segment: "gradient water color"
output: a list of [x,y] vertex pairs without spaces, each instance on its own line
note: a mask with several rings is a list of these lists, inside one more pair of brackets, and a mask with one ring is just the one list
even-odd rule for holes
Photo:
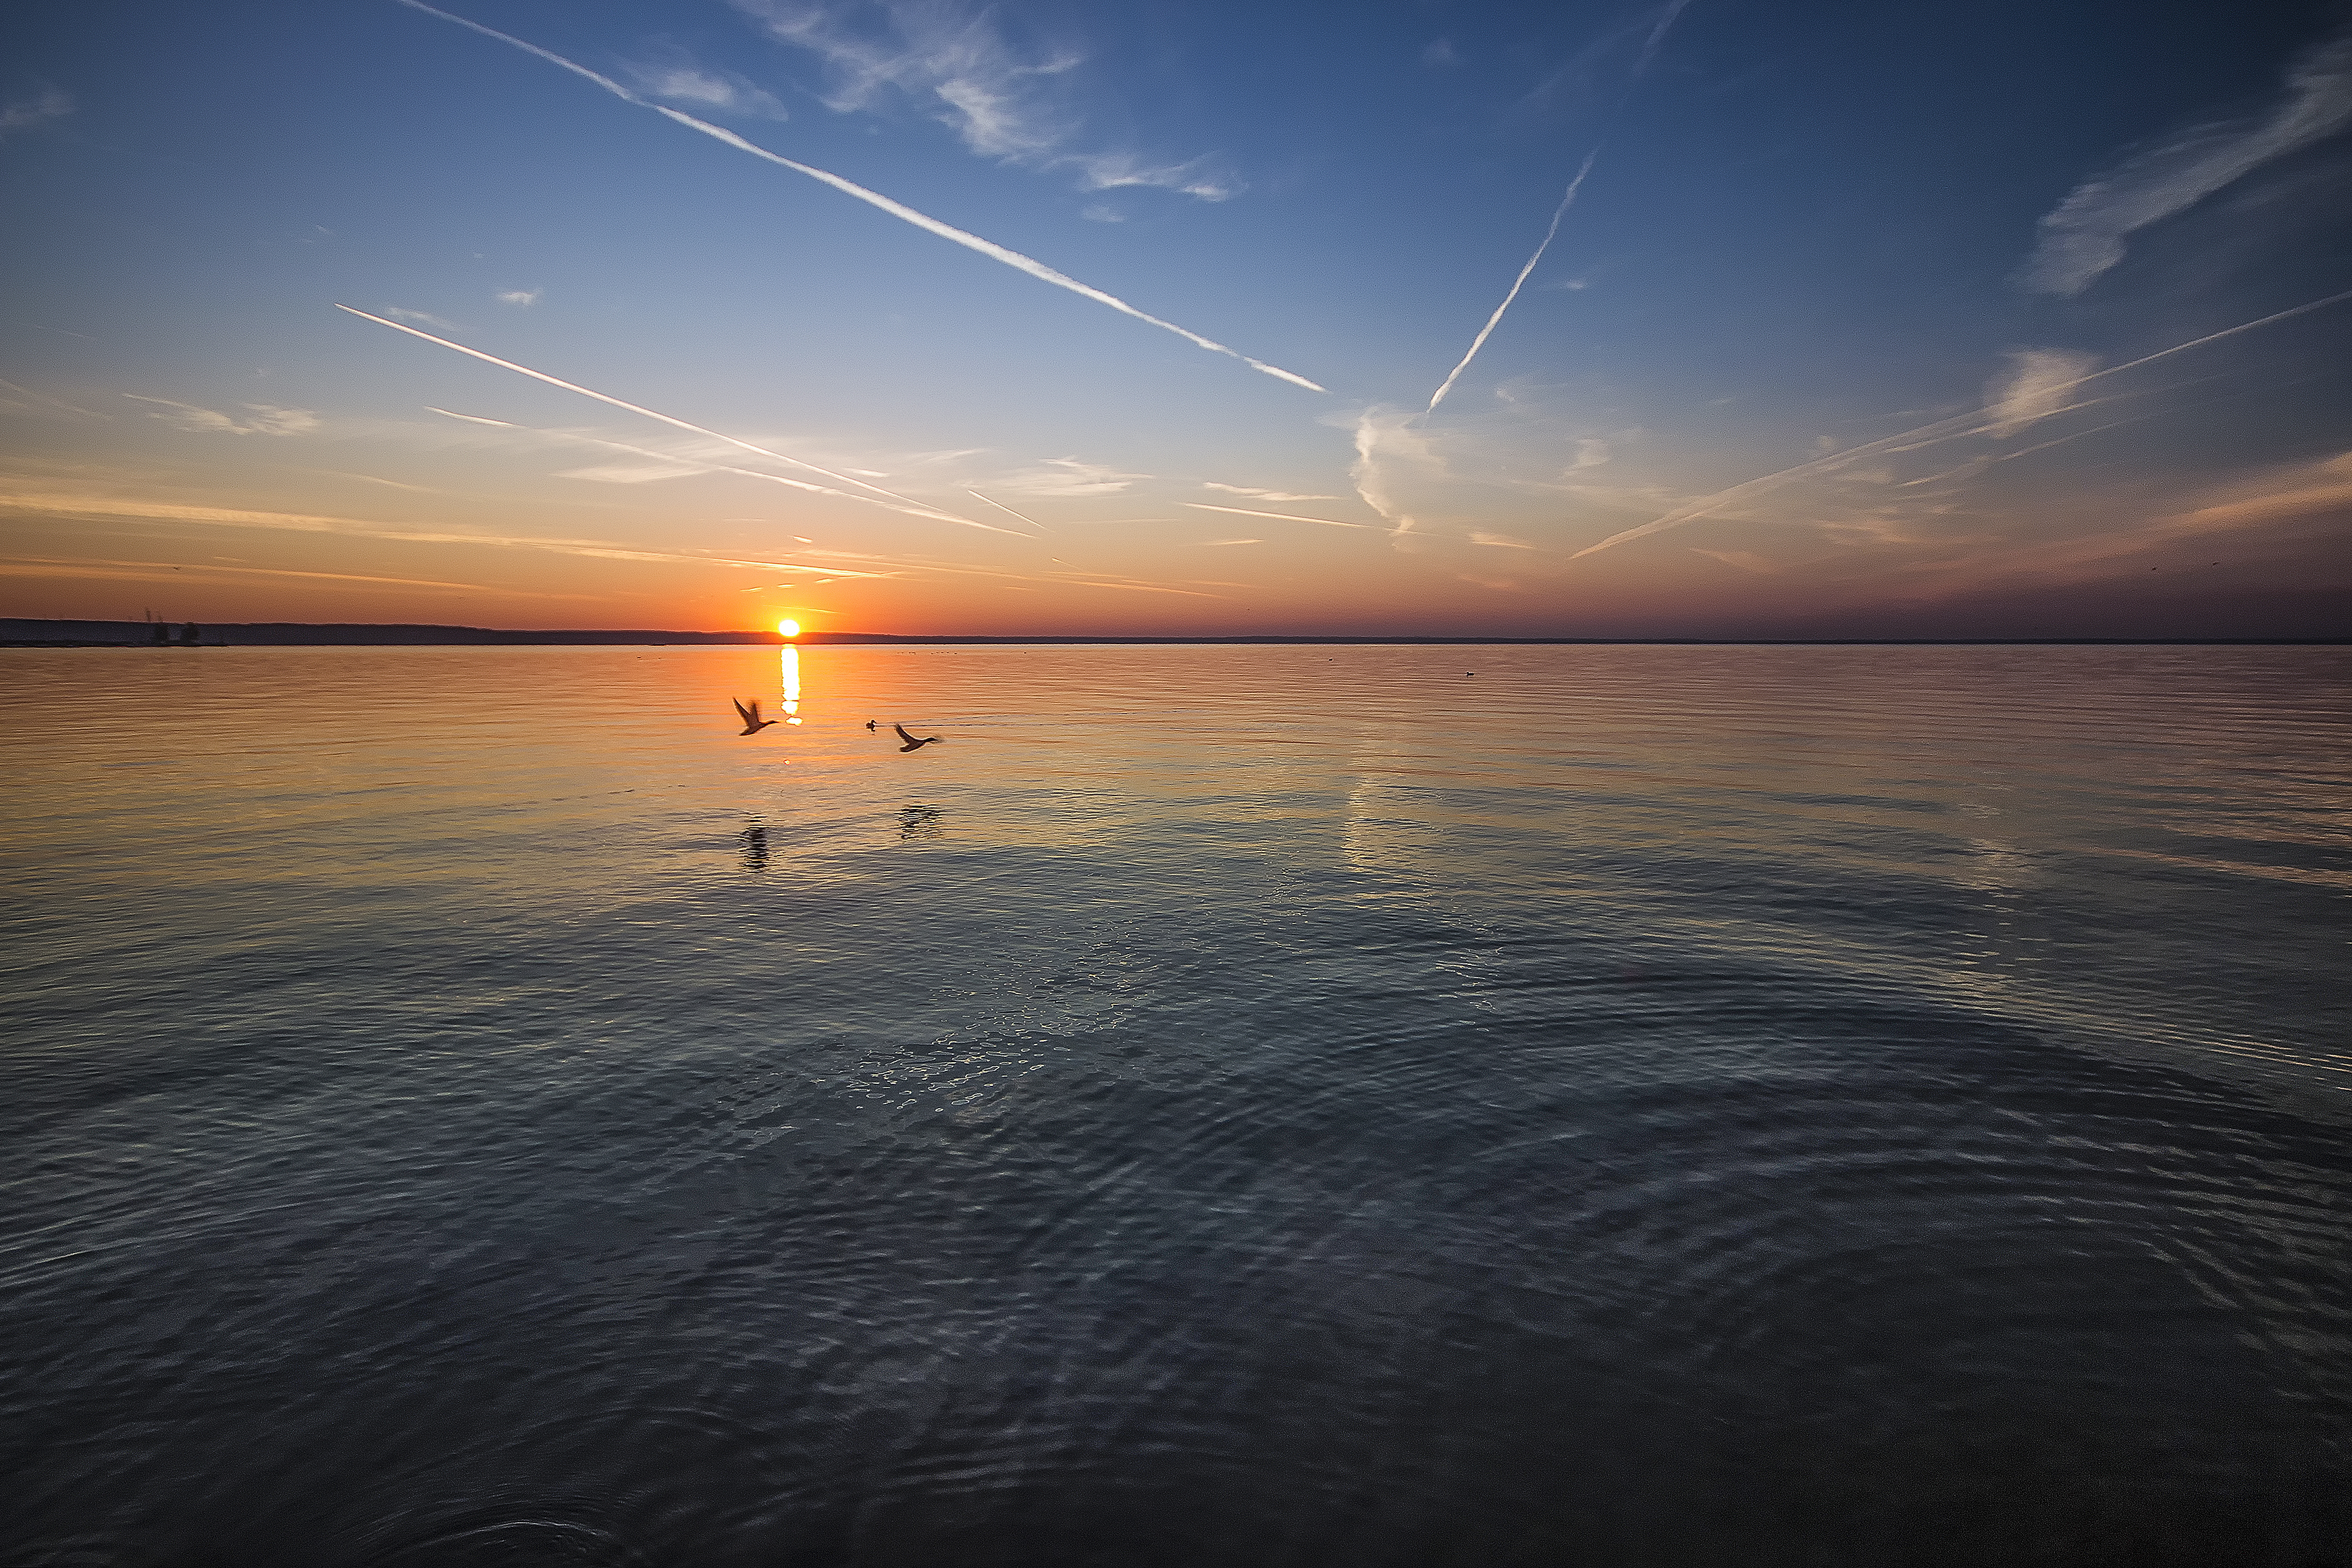
[[[9,1230],[0,1272],[12,1547],[43,1564],[1077,1563],[2310,1564],[2347,1539],[2352,1195],[2343,952],[2352,655],[2324,649],[1125,648],[16,650],[0,705],[11,735]],[[741,738],[730,698],[797,720]],[[893,722],[942,742],[901,753]]]

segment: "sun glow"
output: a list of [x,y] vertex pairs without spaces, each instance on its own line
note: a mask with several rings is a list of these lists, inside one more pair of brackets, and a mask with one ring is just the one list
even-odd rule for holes
[[795,620],[787,618],[778,621],[776,629],[781,635],[788,638],[797,637],[801,630],[800,624]]

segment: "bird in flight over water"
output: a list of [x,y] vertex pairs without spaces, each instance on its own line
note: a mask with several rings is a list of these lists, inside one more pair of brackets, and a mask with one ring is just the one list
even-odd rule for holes
[[910,752],[924,745],[939,742],[940,737],[917,738],[908,733],[902,725],[893,723],[894,730],[902,741],[906,742],[900,749],[904,752]]
[[776,724],[776,721],[761,719],[760,715],[760,702],[755,699],[748,706],[740,700],[730,699],[747,727],[740,732],[745,736],[753,735],[762,729]]

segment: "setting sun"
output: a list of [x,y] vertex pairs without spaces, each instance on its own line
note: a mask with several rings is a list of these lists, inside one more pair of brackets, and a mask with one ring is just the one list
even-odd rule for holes
[[799,635],[801,628],[798,621],[787,618],[779,621],[776,629],[782,636],[789,638]]

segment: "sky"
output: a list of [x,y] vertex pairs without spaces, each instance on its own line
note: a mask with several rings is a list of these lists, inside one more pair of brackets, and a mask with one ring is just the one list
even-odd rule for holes
[[1639,637],[2278,637],[2352,635],[2352,8],[2299,4],[1506,4],[966,0],[336,0],[195,7],[99,1],[15,12],[0,43],[0,616],[588,627],[973,634]]

